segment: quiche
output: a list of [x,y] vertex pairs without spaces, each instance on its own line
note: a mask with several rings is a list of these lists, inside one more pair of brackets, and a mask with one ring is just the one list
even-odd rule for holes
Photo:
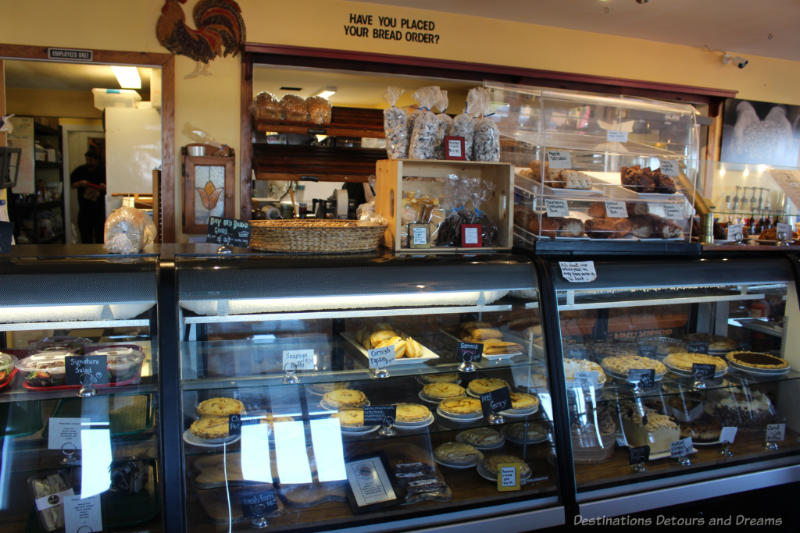
[[531,476],[532,472],[529,466],[521,458],[511,455],[500,454],[486,457],[481,464],[487,472],[489,472],[492,476],[496,476],[498,471],[498,465],[503,464],[512,464],[517,466],[518,468],[520,479],[524,479]]
[[524,393],[511,392],[510,397],[512,405],[512,409],[523,410],[538,408],[539,404],[539,399],[535,396],[530,394]]
[[205,416],[196,420],[191,424],[190,429],[192,434],[200,438],[209,439],[223,438],[229,436],[229,418],[221,416]]
[[581,371],[592,371],[597,372],[598,378],[598,383],[601,385],[606,382],[606,377],[605,373],[600,365],[592,361],[584,359],[580,359],[564,358],[563,363],[564,367],[565,377],[568,382],[573,382],[575,378],[575,373]]
[[396,422],[403,423],[412,423],[421,422],[428,419],[432,416],[430,410],[425,406],[420,404],[404,403],[400,403],[396,405]]
[[201,402],[197,405],[196,412],[201,416],[229,416],[235,414],[245,414],[245,409],[243,403],[236,399],[224,397],[217,397],[208,399]]
[[458,416],[467,416],[479,414],[482,414],[482,406],[480,400],[476,398],[464,397],[445,399],[438,406],[443,413]]
[[338,418],[342,427],[362,427],[364,424],[364,413],[363,409],[357,408],[349,408],[345,409],[342,409],[330,416],[333,418]]
[[459,442],[445,442],[434,449],[434,456],[441,462],[460,465],[473,465],[483,458],[483,454],[471,445]]
[[423,387],[422,394],[427,397],[436,400],[458,397],[464,395],[465,389],[458,384],[445,382],[441,382],[439,383],[431,383]]
[[669,354],[664,360],[664,364],[681,372],[691,373],[694,364],[713,364],[716,368],[716,373],[725,373],[727,370],[727,364],[724,359],[714,356],[700,353],[682,352]]
[[456,440],[459,442],[463,442],[479,448],[496,447],[503,443],[505,439],[497,430],[486,427],[477,427],[460,432],[456,436]]
[[787,368],[789,366],[787,361],[779,357],[766,353],[746,351],[732,351],[727,353],[726,358],[730,363],[749,368],[769,370],[778,370]]
[[508,383],[502,379],[494,378],[478,378],[471,381],[468,385],[468,391],[477,395],[484,394],[501,388],[508,387]]
[[656,379],[660,379],[666,372],[666,366],[658,360],[631,354],[632,355],[621,355],[606,357],[601,362],[601,366],[607,371],[611,373],[626,377],[631,369],[651,369],[655,371]]
[[325,393],[323,396],[322,402],[331,407],[337,408],[346,407],[362,407],[367,404],[367,399],[363,392],[355,389],[339,389]]

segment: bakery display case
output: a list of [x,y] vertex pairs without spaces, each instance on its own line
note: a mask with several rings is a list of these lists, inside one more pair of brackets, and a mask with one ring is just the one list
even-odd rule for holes
[[327,257],[175,254],[174,271],[180,358],[178,402],[165,406],[164,418],[175,415],[182,468],[180,497],[182,528],[189,531],[331,529],[346,527],[369,531],[430,527],[447,523],[502,524],[518,530],[564,523],[553,432],[553,410],[542,333],[537,275],[530,260],[509,255],[427,257],[407,256]]
[[487,83],[495,119],[501,134],[501,160],[515,165],[515,206],[514,221],[515,243],[531,247],[539,239],[625,240],[646,241],[689,240],[697,173],[698,135],[695,109],[689,105],[620,96],[608,96],[565,90]]
[[2,448],[0,467],[0,517],[4,531],[161,531],[160,441],[158,427],[157,255],[130,256],[123,258],[94,254],[100,247],[80,247],[81,256],[68,256],[79,249],[20,246],[0,259],[0,429]]
[[800,423],[795,406],[800,387],[799,337],[790,328],[800,317],[795,277],[790,262],[785,256],[728,258],[721,255],[699,259],[596,260],[577,277],[571,263],[551,263],[561,347],[571,448],[579,513],[585,517],[611,515],[690,502],[704,498],[760,488],[797,479]]

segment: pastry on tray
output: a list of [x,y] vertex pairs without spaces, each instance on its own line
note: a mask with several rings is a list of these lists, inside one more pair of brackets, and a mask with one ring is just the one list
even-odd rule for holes
[[525,393],[511,392],[510,396],[512,404],[512,409],[519,410],[523,410],[538,409],[539,403],[539,399],[533,395]]
[[213,439],[224,438],[229,435],[229,418],[226,416],[204,416],[194,421],[190,427],[190,431],[194,436],[205,439]]
[[460,379],[458,373],[452,372],[453,373],[433,374],[425,374],[420,376],[420,380],[425,384],[436,383],[453,383],[457,384]]
[[245,409],[243,403],[236,399],[225,397],[209,398],[201,402],[197,406],[196,411],[199,416],[228,416],[236,414],[245,414]]
[[338,412],[331,415],[332,418],[338,418],[342,427],[347,427],[351,428],[356,427],[364,427],[364,411],[360,408],[347,408],[345,409],[340,409]]
[[438,460],[444,463],[448,463],[458,465],[473,465],[483,458],[483,454],[471,445],[459,442],[445,442],[435,448],[434,455]]
[[388,323],[378,323],[371,327],[363,327],[355,332],[354,337],[358,343],[360,343],[365,350],[390,346],[394,346],[395,354],[395,358],[419,358],[424,355],[422,345],[417,341],[411,337],[405,336],[398,332]]
[[469,382],[468,387],[468,391],[476,395],[484,394],[504,387],[508,388],[508,383],[504,380],[496,378],[478,378]]
[[484,355],[492,355],[515,354],[521,353],[523,351],[523,347],[517,343],[500,339],[493,338],[481,341],[484,345],[483,352]]
[[598,383],[602,384],[606,382],[606,377],[605,373],[600,365],[592,361],[584,359],[580,359],[564,358],[563,362],[565,375],[567,382],[574,382],[576,372],[582,371],[587,372],[597,372]]
[[623,408],[622,421],[624,434],[630,447],[650,446],[650,456],[670,452],[672,442],[680,439],[679,427],[669,416],[647,409],[645,418],[642,417],[640,412],[632,404]]
[[716,367],[715,374],[724,374],[727,370],[727,363],[720,357],[700,353],[682,352],[678,352],[667,355],[664,360],[664,364],[669,367],[685,373],[692,373],[694,364],[710,364]]
[[400,403],[396,405],[396,422],[401,423],[415,423],[422,422],[429,419],[432,415],[429,409],[424,405],[413,403]]
[[476,398],[466,397],[461,397],[459,398],[452,398],[443,400],[439,405],[439,409],[445,414],[453,416],[472,416],[482,414],[482,406],[480,400]]
[[651,369],[655,371],[655,379],[660,379],[665,374],[667,370],[664,364],[657,360],[636,355],[622,355],[618,356],[613,356],[602,359],[601,366],[610,373],[625,377],[627,377],[631,369],[642,369],[647,370]]
[[527,423],[521,422],[519,423],[511,424],[504,427],[504,433],[511,440],[521,444],[524,440],[531,444],[536,443],[547,439],[549,434],[550,428],[545,422],[529,422]]
[[322,400],[327,406],[335,408],[350,407],[362,407],[368,403],[366,397],[362,391],[351,389],[339,389],[325,393]]
[[496,476],[498,471],[498,465],[503,464],[512,464],[517,466],[520,478],[523,479],[530,477],[532,475],[532,471],[528,464],[520,458],[512,455],[501,454],[497,455],[492,455],[485,457],[481,464],[486,471],[492,476]]
[[439,400],[463,396],[465,393],[465,389],[458,384],[445,382],[438,383],[431,383],[423,387],[422,392],[423,396],[435,400]]

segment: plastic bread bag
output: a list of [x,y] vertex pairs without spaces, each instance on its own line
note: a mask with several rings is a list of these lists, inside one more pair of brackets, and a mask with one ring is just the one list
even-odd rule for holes
[[154,242],[156,229],[152,219],[143,211],[129,207],[122,207],[113,211],[106,220],[104,230],[104,247],[107,252],[121,254],[134,254],[140,252],[145,246]]
[[449,136],[455,136],[464,138],[464,147],[465,157],[468,161],[473,159],[473,140],[475,127],[473,115],[478,102],[478,95],[477,88],[473,88],[468,93],[465,111],[455,117],[449,131]]
[[407,157],[408,151],[408,118],[405,110],[396,107],[396,102],[404,90],[397,87],[388,87],[385,93],[385,98],[390,105],[390,108],[384,110],[384,127],[386,142],[387,155],[389,159],[403,159]]
[[451,173],[445,189],[447,197],[453,200],[454,204],[447,212],[446,217],[439,227],[437,242],[438,246],[459,246],[461,241],[461,224],[479,224],[481,228],[482,246],[493,246],[497,243],[498,228],[482,208],[492,197],[494,192],[494,184],[477,177],[460,177]]
[[256,95],[253,107],[253,114],[257,119],[276,120],[283,119],[282,107],[279,100],[271,93],[267,91],[261,91]]
[[445,151],[444,141],[452,125],[453,119],[445,113],[448,106],[448,95],[446,90],[441,90],[439,100],[436,106],[440,112],[436,117],[438,124],[438,129],[435,148],[435,159],[444,159]]
[[312,123],[319,124],[329,124],[331,121],[332,108],[330,102],[326,99],[319,96],[312,96],[306,99],[306,102],[309,118]]
[[471,90],[476,92],[475,112],[480,116],[475,121],[475,127],[473,141],[473,159],[477,161],[499,161],[500,157],[500,149],[499,130],[495,122],[489,116],[489,111],[490,101],[488,91],[482,87]]
[[419,112],[414,120],[413,132],[412,132],[409,143],[409,159],[433,159],[434,155],[438,130],[438,122],[436,116],[431,110],[438,100],[440,95],[441,89],[437,86],[421,87],[415,92],[414,96],[420,106]]
[[308,122],[308,107],[304,98],[291,94],[285,94],[282,98],[280,103],[284,113],[284,117],[287,121],[304,122]]

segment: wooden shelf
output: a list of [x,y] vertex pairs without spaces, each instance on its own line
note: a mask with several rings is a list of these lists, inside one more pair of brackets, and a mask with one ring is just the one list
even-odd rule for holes
[[375,149],[315,147],[295,145],[283,145],[253,144],[253,168],[258,180],[295,180],[304,177],[312,177],[322,181],[343,181],[366,182],[369,175],[375,175],[376,161],[387,158],[384,149]]
[[333,107],[331,123],[321,125],[308,122],[296,122],[281,120],[254,119],[254,125],[257,132],[269,132],[303,134],[316,134],[340,137],[355,137],[384,138],[383,114],[381,110],[355,108]]

